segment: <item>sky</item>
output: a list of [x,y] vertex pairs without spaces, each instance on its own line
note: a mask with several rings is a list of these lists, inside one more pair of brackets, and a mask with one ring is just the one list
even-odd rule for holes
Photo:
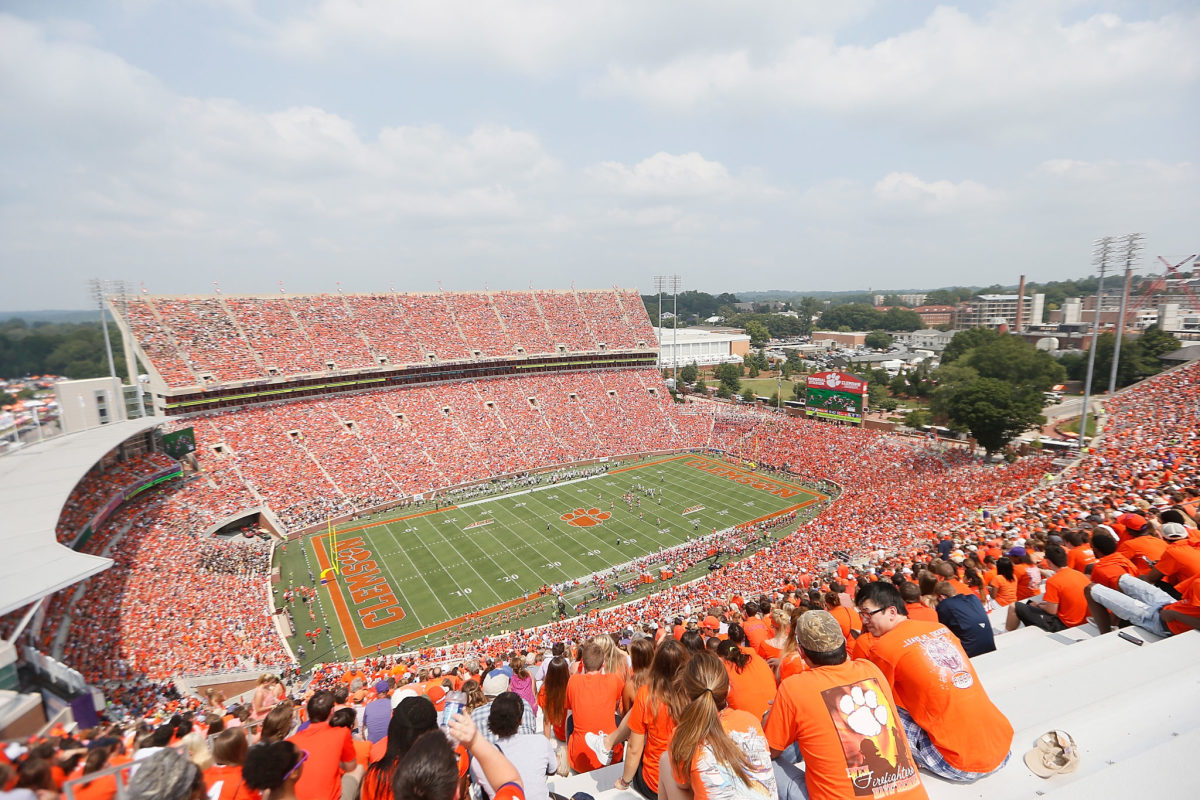
[[1175,262],[1200,249],[1200,5],[1193,0],[1014,0],[949,4],[908,0],[604,0],[434,0],[145,0],[58,2],[0,1],[0,301],[3,310],[86,307],[88,278],[124,280],[153,294],[402,291],[632,287],[650,294],[654,275],[679,274],[684,288],[704,291],[900,289],[1067,279],[1088,274],[1096,238],[1143,232],[1145,272],[1163,255]]

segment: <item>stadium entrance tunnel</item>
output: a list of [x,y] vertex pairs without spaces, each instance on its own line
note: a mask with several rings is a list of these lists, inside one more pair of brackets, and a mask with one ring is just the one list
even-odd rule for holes
[[270,537],[270,530],[269,523],[264,518],[260,510],[255,510],[228,517],[209,530],[209,534],[215,537],[227,539],[238,537],[252,538],[257,537],[266,539]]

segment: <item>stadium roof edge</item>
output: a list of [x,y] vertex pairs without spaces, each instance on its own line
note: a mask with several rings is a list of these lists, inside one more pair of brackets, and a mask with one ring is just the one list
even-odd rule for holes
[[57,542],[55,531],[60,514],[71,491],[87,472],[103,455],[131,437],[156,427],[164,421],[160,418],[148,418],[110,424],[78,433],[59,436],[21,449],[0,458],[0,508],[4,509],[6,520],[0,535],[0,547],[6,556],[0,566],[0,614],[5,614],[105,570],[113,564],[111,559],[77,552]]

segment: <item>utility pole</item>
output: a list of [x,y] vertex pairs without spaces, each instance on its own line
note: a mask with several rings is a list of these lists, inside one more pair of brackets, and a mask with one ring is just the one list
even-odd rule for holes
[[1082,453],[1084,437],[1086,433],[1097,340],[1099,331],[1100,315],[1104,278],[1113,256],[1113,237],[1103,237],[1096,242],[1093,253],[1093,263],[1097,266],[1099,275],[1096,306],[1086,374],[1084,397],[1076,448]]
[[1115,392],[1125,319],[1132,278],[1132,269],[1137,257],[1137,253],[1142,247],[1143,233],[1131,233],[1122,237],[1124,248],[1125,278],[1112,361],[1108,391],[1110,396]]

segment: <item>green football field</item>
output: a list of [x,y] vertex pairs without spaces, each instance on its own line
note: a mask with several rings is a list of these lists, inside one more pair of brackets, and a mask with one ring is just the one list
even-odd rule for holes
[[[297,631],[290,644],[304,647],[302,662],[328,661],[371,654],[398,646],[405,650],[548,622],[557,608],[555,595],[541,593],[542,587],[568,584],[656,551],[745,522],[803,508],[814,514],[823,498],[816,491],[706,456],[681,455],[650,461],[613,463],[609,472],[583,479],[475,500],[438,510],[426,507],[372,520],[359,520],[291,543],[276,556],[282,579],[275,592],[280,605],[286,588],[317,585],[317,597],[308,607],[296,600],[291,605]],[[587,582],[564,591],[569,605],[579,602],[591,588]],[[706,571],[702,564],[688,574],[673,576],[673,582],[691,579]],[[323,632],[314,642],[303,634],[318,628]],[[629,509],[626,493],[641,504]],[[331,571],[335,541],[337,574]],[[637,596],[622,595],[608,606]],[[655,590],[639,585],[639,595]],[[619,580],[637,578],[628,571]]]

